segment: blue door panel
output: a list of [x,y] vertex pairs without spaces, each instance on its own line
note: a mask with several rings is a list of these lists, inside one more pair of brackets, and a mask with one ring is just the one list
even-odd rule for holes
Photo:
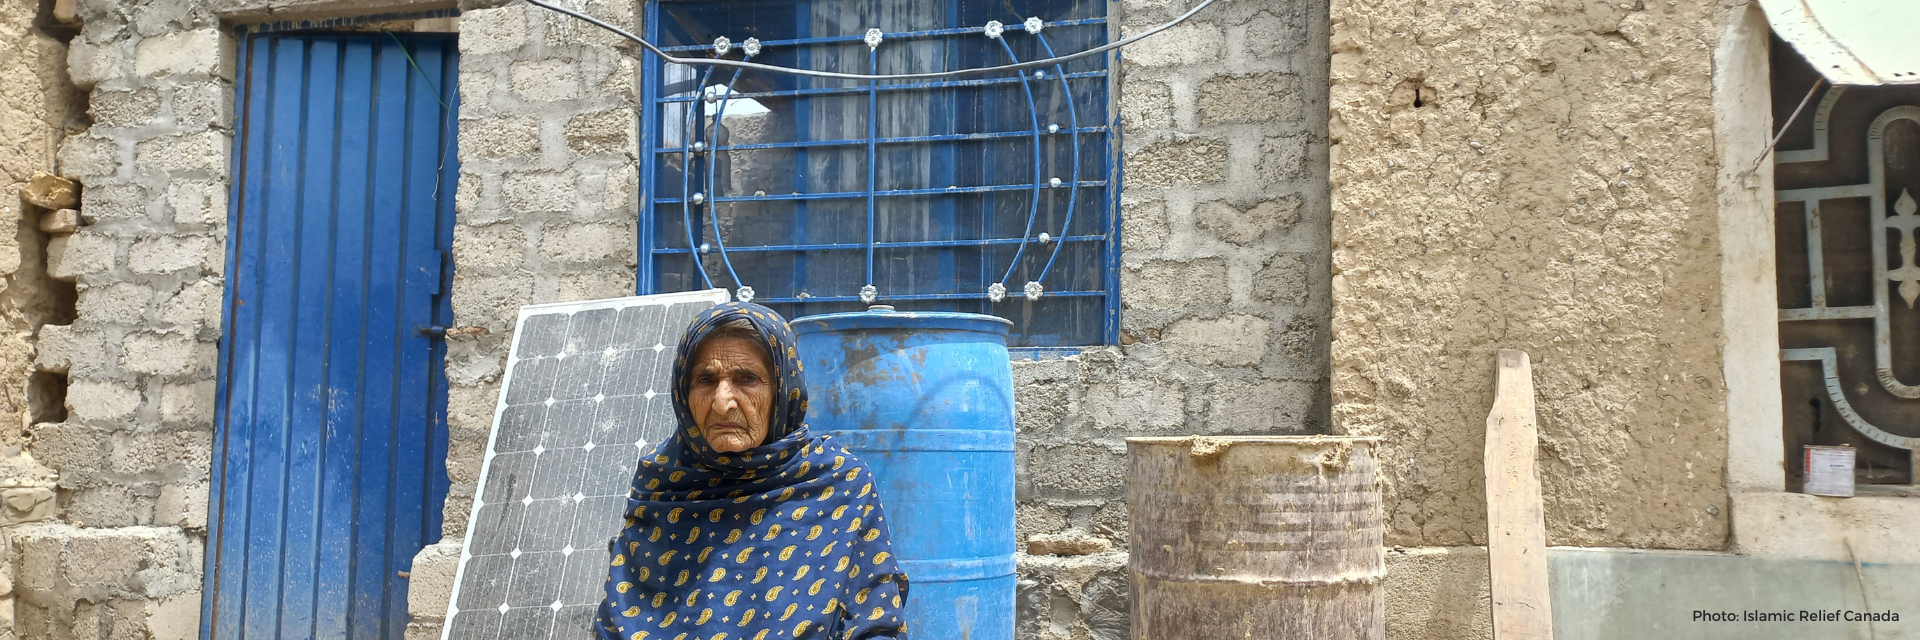
[[[334,189],[342,203],[351,203],[350,214],[336,217],[335,228],[338,237],[360,239],[356,242],[336,243],[333,251],[336,286],[330,306],[336,311],[329,328],[335,336],[363,336],[369,286],[360,274],[369,273],[372,266],[367,238],[377,237],[370,230],[372,164],[364,161],[334,172]],[[328,403],[327,490],[321,501],[322,518],[330,522],[354,520],[355,461],[367,417],[364,400],[351,403]],[[352,581],[354,530],[347,528],[326,528],[320,533],[318,583],[327,585],[315,608],[316,638],[347,638],[352,603],[348,586]],[[372,143],[373,103],[359,100],[340,105],[339,120],[356,124],[341,128],[336,143],[341,157],[368,158]],[[329,387],[351,391],[353,397],[364,398],[363,375],[367,360],[359,349],[346,349],[330,362]],[[372,69],[375,44],[361,39],[345,42],[341,67],[359,69]]]
[[438,539],[446,490],[444,344],[424,328],[449,324],[449,269],[442,263],[451,246],[457,52],[452,37],[378,34],[264,35],[247,36],[241,45],[225,328],[222,344],[216,455],[202,638],[258,640],[308,638],[399,639],[406,625],[406,572],[419,548]]

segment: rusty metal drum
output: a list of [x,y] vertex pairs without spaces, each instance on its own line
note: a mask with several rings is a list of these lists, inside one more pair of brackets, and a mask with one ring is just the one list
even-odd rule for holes
[[1376,474],[1378,438],[1322,436],[1295,437],[1198,437],[1129,439],[1128,503],[1131,523],[1130,566],[1132,639],[1137,640],[1294,639],[1379,640],[1384,638],[1382,505]]

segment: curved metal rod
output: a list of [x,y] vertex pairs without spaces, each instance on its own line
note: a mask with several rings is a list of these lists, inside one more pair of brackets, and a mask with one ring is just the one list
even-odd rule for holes
[[[1068,205],[1061,229],[1060,239],[1055,240],[1055,246],[1036,281],[1042,283],[1065,245],[1064,239],[1067,235],[1076,207],[1081,173],[1080,152],[1080,129],[1078,124],[1073,94],[1062,66],[1056,66],[1055,70],[1065,99],[1072,129],[1072,186]],[[1048,56],[1052,57],[1054,53],[1044,35],[1036,33],[1037,38]]]
[[[1032,130],[1033,183],[1029,215],[1022,239],[1000,283],[1003,287],[1017,268],[1032,231],[1037,215],[1042,171],[1040,130],[1038,125],[1037,106],[1030,83],[1024,73],[1020,77],[1028,104]],[[1003,37],[994,39],[1000,42],[1010,59],[1017,61],[1017,55]]]
[[[724,265],[736,288],[744,286],[731,264],[722,236],[717,214],[718,204],[716,188],[718,134],[728,103],[732,100],[722,97],[718,102],[710,137],[704,135],[708,127],[702,127],[703,137],[709,137],[707,168],[707,202],[708,214],[714,234],[714,245],[718,249]],[[736,69],[725,86],[729,97],[732,93],[732,87],[744,69]],[[700,90],[704,94],[705,87]]]
[[620,28],[583,13],[560,7],[541,0],[526,0],[531,4],[588,22],[632,41],[668,62],[693,66],[719,66],[753,69],[785,74],[824,78],[858,80],[905,80],[943,78],[952,76],[988,74],[1047,67],[1099,54],[1129,45],[1183,23],[1217,0],[1205,0],[1174,20],[1137,34],[1099,47],[1063,56],[1013,64],[942,72],[899,74],[854,74],[819,71],[713,58],[682,58],[669,55],[653,44]]
[[[694,224],[691,219],[690,204],[692,198],[690,193],[693,156],[691,139],[694,135],[694,112],[700,104],[699,99],[687,104],[687,112],[682,132],[683,141],[682,190],[681,200],[683,220],[693,265],[699,273],[706,288],[713,288],[712,283],[701,260],[700,248],[694,241]],[[695,90],[696,97],[702,95],[713,67],[709,67],[703,72]]]
[[1840,414],[1845,422],[1866,438],[1892,447],[1910,450],[1920,450],[1920,437],[1908,437],[1891,434],[1869,423],[1854,410],[1843,392],[1837,369],[1837,351],[1831,347],[1814,348],[1781,349],[1781,360],[1786,362],[1811,361],[1820,363],[1824,386],[1836,412]]
[[[868,136],[866,154],[867,185],[866,202],[867,224],[865,286],[874,286],[874,256],[876,209],[875,193],[877,188],[877,162],[875,141],[877,137],[877,81],[869,80]],[[869,66],[870,71],[877,71],[877,46],[870,47]]]

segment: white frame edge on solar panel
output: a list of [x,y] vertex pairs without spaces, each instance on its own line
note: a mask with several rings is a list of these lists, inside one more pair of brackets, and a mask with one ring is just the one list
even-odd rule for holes
[[[585,301],[544,303],[522,306],[516,321],[516,331],[529,315],[541,315],[566,308],[574,312],[611,308],[620,309],[634,306],[667,305],[714,300],[719,304],[731,301],[731,294],[727,289],[715,288],[703,290],[655,294]],[[510,349],[509,360],[515,356]]]
[[[441,636],[442,640],[451,640],[455,617],[459,612],[462,587],[468,576],[468,564],[473,556],[474,537],[479,525],[479,517],[500,438],[501,418],[509,407],[509,393],[512,388],[515,366],[520,359],[522,342],[528,337],[525,331],[528,318],[565,313],[570,315],[585,311],[652,306],[668,307],[679,304],[696,303],[722,304],[731,300],[731,294],[725,289],[704,290],[584,301],[546,303],[521,307],[515,322],[515,331],[502,376],[494,416],[475,489],[460,557],[452,585]],[[677,349],[681,326],[662,326],[662,346],[666,338],[677,341],[670,348]],[[581,629],[582,634],[591,634],[590,629]],[[640,454],[636,453],[633,458],[636,464]]]

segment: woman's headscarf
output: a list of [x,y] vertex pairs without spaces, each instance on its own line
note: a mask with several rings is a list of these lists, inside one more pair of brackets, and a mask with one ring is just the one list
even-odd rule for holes
[[[611,569],[596,628],[602,640],[906,639],[902,609],[909,587],[893,556],[888,529],[871,474],[864,463],[825,437],[811,437],[804,422],[807,399],[796,341],[785,319],[771,309],[748,303],[728,303],[699,315],[685,332],[673,367],[672,400],[679,428],[639,465],[629,497],[625,525],[610,547]],[[765,339],[776,383],[765,441],[747,452],[719,453],[707,446],[689,410],[690,367],[700,344],[723,325],[744,317]]]

